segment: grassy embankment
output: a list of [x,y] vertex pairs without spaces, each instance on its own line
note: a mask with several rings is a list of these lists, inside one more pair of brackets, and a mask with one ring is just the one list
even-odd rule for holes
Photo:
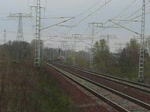
[[75,107],[69,96],[65,94],[65,92],[61,89],[57,83],[57,82],[51,75],[46,72],[44,68],[42,68],[39,70],[35,69],[30,62],[27,62],[23,64],[6,62],[2,62],[4,63],[0,63],[0,111],[3,112],[75,112]]

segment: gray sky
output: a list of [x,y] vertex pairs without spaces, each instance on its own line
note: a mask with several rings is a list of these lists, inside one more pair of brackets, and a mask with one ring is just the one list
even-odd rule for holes
[[[106,26],[112,26],[112,23],[107,20],[112,19],[117,16],[119,16],[115,19],[120,20],[129,20],[132,18],[136,17],[141,14],[141,10],[140,9],[137,13],[136,11],[142,7],[142,0],[87,0],[41,0],[41,5],[46,8],[46,10],[42,10],[42,18],[46,18],[42,20],[42,28],[55,24],[62,21],[66,20],[66,18],[65,19],[55,18],[51,18],[53,17],[76,17],[75,18],[65,23],[61,24],[62,25],[72,26],[76,25],[77,26],[72,28],[68,27],[65,27],[55,26],[48,29],[42,31],[41,35],[41,39],[46,40],[44,39],[52,38],[48,36],[55,36],[53,35],[62,36],[60,37],[56,37],[51,41],[45,43],[47,44],[51,43],[52,47],[60,47],[60,42],[57,41],[62,40],[64,40],[63,36],[67,37],[71,37],[73,33],[74,34],[82,34],[84,38],[86,37],[86,38],[90,36],[92,30],[90,26],[89,28],[89,23],[94,22],[99,22],[103,23],[107,22],[108,23],[104,25]],[[11,20],[6,17],[8,17],[10,13],[31,13],[32,11],[32,15],[35,16],[35,11],[34,9],[30,10],[29,7],[35,5],[35,0],[0,0],[1,1],[0,8],[0,40],[4,39],[3,38],[3,30],[6,29],[7,31],[7,40],[15,40],[16,38],[18,26],[18,20],[16,19],[11,19]],[[104,30],[100,28],[95,28],[95,38],[99,37],[101,35],[107,35],[105,34],[115,35],[119,38],[117,39],[110,39],[110,47],[114,48],[119,46],[113,44],[121,42],[122,43],[126,43],[131,38],[135,35],[135,34],[122,28],[108,28]],[[30,19],[23,19],[24,40],[30,42],[33,38],[34,40],[34,27],[35,22],[34,18]],[[123,21],[120,24],[129,28],[139,33],[140,33],[140,22],[131,22],[125,25]],[[146,35],[149,35],[150,25],[150,14],[146,14],[146,29],[145,31]],[[86,45],[87,46],[90,47],[88,46],[90,45],[79,42],[78,44],[77,42],[77,49],[84,49]],[[150,2],[146,2],[146,12],[150,12]],[[91,43],[91,41],[87,39],[84,39],[87,43]],[[72,44],[69,39],[68,44],[70,45]],[[139,20],[142,18],[140,17],[135,20]],[[106,2],[110,1],[108,4]],[[126,18],[129,17],[131,18]]]

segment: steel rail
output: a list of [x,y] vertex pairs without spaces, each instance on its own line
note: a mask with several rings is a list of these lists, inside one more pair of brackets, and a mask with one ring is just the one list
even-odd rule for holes
[[59,70],[60,68],[58,70],[58,66],[56,69],[56,66],[54,66],[48,63],[45,63],[50,66],[60,73],[64,75],[62,76],[64,76],[72,81],[86,90],[91,93],[95,96],[102,100],[103,101],[111,106],[115,109],[119,111],[120,112],[130,112],[130,111],[122,107],[116,103],[110,100],[99,93],[93,90],[87,86],[83,84],[82,84],[74,79],[66,75],[66,74]]
[[[119,84],[133,88],[141,91],[146,93],[150,93],[150,86],[148,85],[146,85],[134,82],[125,80],[123,79],[111,76],[102,75],[99,73],[98,73],[94,72],[96,73],[92,72],[86,71],[78,69],[80,71],[86,73],[90,75],[94,75],[94,76],[102,78],[110,81],[115,82]],[[140,87],[137,87],[138,86]]]
[[107,90],[115,94],[128,100],[139,105],[140,106],[145,108],[149,110],[150,110],[150,104],[144,102],[130,96],[125,94],[113,89],[102,84],[96,82],[87,78],[80,75],[77,75],[77,74],[65,69],[65,71],[66,71],[76,76],[89,82],[95,85]]
[[[131,81],[130,81],[116,77],[104,74],[96,73],[98,72],[93,72],[81,69],[77,68],[70,67],[63,65],[63,66],[73,69],[80,71],[84,73],[86,73],[90,75],[102,78],[110,81],[115,82],[119,84],[133,88],[141,91],[146,93],[150,93],[150,90],[147,89],[150,89],[150,85],[147,85],[135,82]],[[137,87],[137,86],[141,86],[142,87]]]
[[[117,77],[106,74],[102,73],[99,73],[95,72],[82,69],[76,68],[74,68],[82,71],[90,72],[89,73],[99,74],[101,77],[101,75],[111,78],[122,81],[129,83],[130,83],[144,87],[150,89],[150,85],[140,83],[132,81],[131,81]],[[71,68],[72,68],[72,67],[71,66]]]

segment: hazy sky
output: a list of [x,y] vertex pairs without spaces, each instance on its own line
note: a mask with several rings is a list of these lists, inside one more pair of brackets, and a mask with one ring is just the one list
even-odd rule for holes
[[[104,25],[107,26],[112,26],[112,23],[107,20],[112,19],[117,16],[116,20],[130,20],[135,17],[137,17],[141,14],[142,0],[86,0],[41,0],[41,6],[46,8],[47,9],[42,9],[42,28],[53,25],[57,23],[65,20],[69,18],[65,18],[63,19],[58,17],[75,17],[75,18],[65,23],[61,24],[62,25],[68,26],[72,26],[76,25],[76,27],[71,28],[69,27],[55,26],[42,31],[41,34],[41,39],[45,40],[52,37],[48,37],[51,36],[57,35],[59,37],[55,37],[52,41],[46,42],[46,44],[50,44],[54,47],[60,47],[60,42],[57,41],[63,40],[63,36],[67,37],[71,37],[73,33],[74,34],[82,34],[84,38],[91,36],[92,29],[89,25],[90,22],[108,23]],[[0,40],[4,39],[3,38],[3,30],[6,29],[7,31],[7,40],[15,40],[16,38],[18,27],[18,19],[10,18],[12,19],[8,18],[8,17],[10,13],[31,13],[35,17],[35,11],[34,9],[30,10],[30,6],[34,6],[36,0],[1,0],[0,7]],[[116,35],[118,39],[110,39],[110,47],[118,47],[118,46],[114,44],[121,42],[122,43],[126,43],[131,38],[135,35],[135,34],[122,28],[108,28],[104,30],[100,28],[95,28],[95,38],[97,38],[102,35],[106,35],[108,34],[112,35]],[[33,38],[34,40],[34,32],[35,18],[29,19],[30,18],[24,18],[23,21],[24,40],[30,42]],[[140,28],[141,23],[139,22],[135,22],[121,21],[120,24],[139,33],[140,33],[141,26]],[[145,31],[146,35],[149,35],[150,25],[150,14],[146,14],[146,29]],[[77,43],[77,49],[84,49],[85,46],[89,46],[90,45],[86,44],[79,42],[81,43]],[[150,12],[150,2],[146,2],[146,13]],[[84,39],[85,42],[90,43],[92,42],[88,39]],[[71,42],[69,40],[68,44],[71,46]],[[135,20],[139,20],[142,18],[140,17]],[[53,17],[57,17],[58,18],[53,18]],[[118,21],[115,22],[119,23]],[[106,3],[109,2],[108,4]]]

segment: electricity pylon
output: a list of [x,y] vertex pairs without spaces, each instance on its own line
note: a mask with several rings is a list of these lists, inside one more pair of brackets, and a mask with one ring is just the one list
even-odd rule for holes
[[9,18],[18,18],[18,28],[16,40],[19,41],[24,41],[23,34],[23,20],[22,22],[23,18],[31,18],[32,17],[31,14],[19,13],[14,13],[16,14],[11,14],[10,13]]
[[22,50],[23,46],[21,42],[25,41],[24,40],[23,35],[23,18],[31,18],[31,14],[19,13],[12,14],[12,13],[7,17],[12,18],[17,18],[18,20],[18,28],[16,40],[18,42],[16,48],[14,49],[18,51],[15,55],[17,61],[21,59],[22,57],[23,59],[23,48]]

